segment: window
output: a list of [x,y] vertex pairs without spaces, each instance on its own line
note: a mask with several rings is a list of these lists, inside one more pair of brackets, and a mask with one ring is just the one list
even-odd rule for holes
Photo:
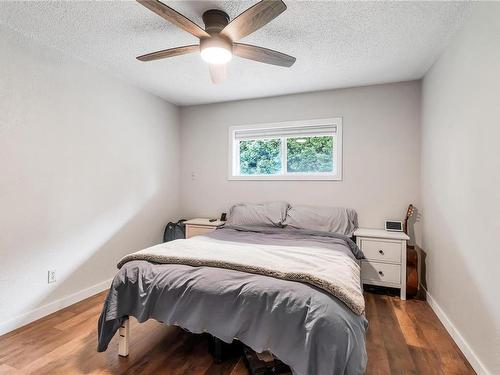
[[229,129],[229,179],[248,180],[341,180],[342,154],[342,118],[337,118],[301,121],[233,127]]

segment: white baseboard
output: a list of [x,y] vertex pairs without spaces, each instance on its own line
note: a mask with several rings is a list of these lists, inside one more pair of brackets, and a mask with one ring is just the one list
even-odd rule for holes
[[479,375],[491,375],[491,374],[484,365],[479,358],[459,331],[441,308],[436,301],[428,291],[424,289],[426,293],[427,301],[429,305],[436,314],[441,322],[457,345],[469,362],[475,371]]
[[32,310],[22,314],[7,321],[0,322],[0,336],[39,319],[85,299],[105,290],[110,287],[112,279],[109,279],[85,289],[77,292],[65,297]]

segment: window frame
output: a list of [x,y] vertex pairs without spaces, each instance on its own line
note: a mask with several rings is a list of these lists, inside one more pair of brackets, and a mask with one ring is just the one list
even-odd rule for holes
[[[271,123],[264,123],[249,125],[233,126],[229,128],[228,137],[228,180],[318,180],[341,181],[343,168],[342,159],[343,138],[342,117],[334,117],[332,118],[327,118],[297,121],[291,121]],[[336,133],[316,134],[312,136],[328,136],[335,135],[336,139],[336,146],[335,151],[332,157],[336,167],[336,171],[332,172],[287,172],[287,138],[300,138],[300,133],[296,136],[260,136],[250,138],[252,139],[284,139],[281,143],[281,158],[283,169],[280,174],[268,175],[252,175],[244,176],[237,174],[240,164],[239,140],[235,140],[235,132],[239,130],[248,130],[303,127],[320,125],[332,125],[336,126]],[[311,137],[307,135],[303,137]]]

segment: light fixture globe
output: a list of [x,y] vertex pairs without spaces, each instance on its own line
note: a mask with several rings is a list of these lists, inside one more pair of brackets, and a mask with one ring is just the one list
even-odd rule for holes
[[208,47],[201,50],[201,56],[204,61],[211,64],[224,64],[228,62],[232,59],[232,53],[228,50],[224,48],[218,47]]
[[206,62],[210,64],[224,64],[228,62],[232,59],[232,42],[225,38],[215,35],[210,38],[200,40],[200,44],[201,58]]

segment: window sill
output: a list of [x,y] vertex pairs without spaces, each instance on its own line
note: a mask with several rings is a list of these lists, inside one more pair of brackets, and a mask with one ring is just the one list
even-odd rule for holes
[[342,176],[332,175],[299,175],[295,176],[287,175],[276,175],[274,176],[229,176],[227,180],[234,181],[295,181],[342,181]]

